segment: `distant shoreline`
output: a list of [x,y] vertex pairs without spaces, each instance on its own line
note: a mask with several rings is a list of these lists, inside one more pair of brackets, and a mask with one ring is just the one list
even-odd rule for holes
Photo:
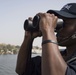
[[[8,54],[13,55],[14,54],[18,54],[20,47],[19,45],[14,45],[2,43],[1,45],[0,43],[0,55],[7,55]],[[37,46],[33,46],[32,53],[35,54],[40,54],[42,50],[41,48]]]

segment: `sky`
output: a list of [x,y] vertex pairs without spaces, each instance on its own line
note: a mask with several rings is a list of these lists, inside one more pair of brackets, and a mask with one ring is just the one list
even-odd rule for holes
[[[0,43],[3,43],[17,45],[21,45],[23,41],[24,37],[24,32],[25,32],[23,27],[24,25],[24,21],[29,17],[34,17],[37,13],[41,12],[45,13],[43,12],[46,12],[51,9],[56,10],[60,10],[65,4],[70,3],[76,3],[76,0],[0,0]],[[34,41],[33,45],[36,46],[41,46],[41,38],[36,38]]]

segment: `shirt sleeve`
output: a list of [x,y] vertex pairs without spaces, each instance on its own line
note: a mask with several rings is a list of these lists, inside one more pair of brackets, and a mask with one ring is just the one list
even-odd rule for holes
[[67,66],[66,74],[64,75],[76,75],[76,60],[70,63],[68,63],[68,68]]

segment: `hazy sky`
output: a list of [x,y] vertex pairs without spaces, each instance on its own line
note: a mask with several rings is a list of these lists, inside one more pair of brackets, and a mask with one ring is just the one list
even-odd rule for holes
[[[64,5],[68,3],[73,2],[74,2],[75,4],[76,0],[0,0],[0,43],[5,43],[10,44],[21,45],[22,42],[24,37],[24,31],[23,26],[24,22],[29,16],[34,17],[36,13],[37,14],[39,12],[46,12],[50,9],[60,10]],[[36,45],[40,46],[41,44],[41,38],[37,38],[36,40],[35,38],[34,45]]]

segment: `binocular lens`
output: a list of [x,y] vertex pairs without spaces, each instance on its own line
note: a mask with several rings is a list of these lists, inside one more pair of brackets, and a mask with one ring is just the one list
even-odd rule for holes
[[62,19],[58,19],[56,29],[57,30],[61,29],[63,26],[63,20]]
[[33,19],[33,24],[34,28],[37,28],[39,26],[40,16],[36,15]]
[[24,30],[28,31],[31,30],[32,30],[32,21],[30,20],[25,20],[24,25]]

